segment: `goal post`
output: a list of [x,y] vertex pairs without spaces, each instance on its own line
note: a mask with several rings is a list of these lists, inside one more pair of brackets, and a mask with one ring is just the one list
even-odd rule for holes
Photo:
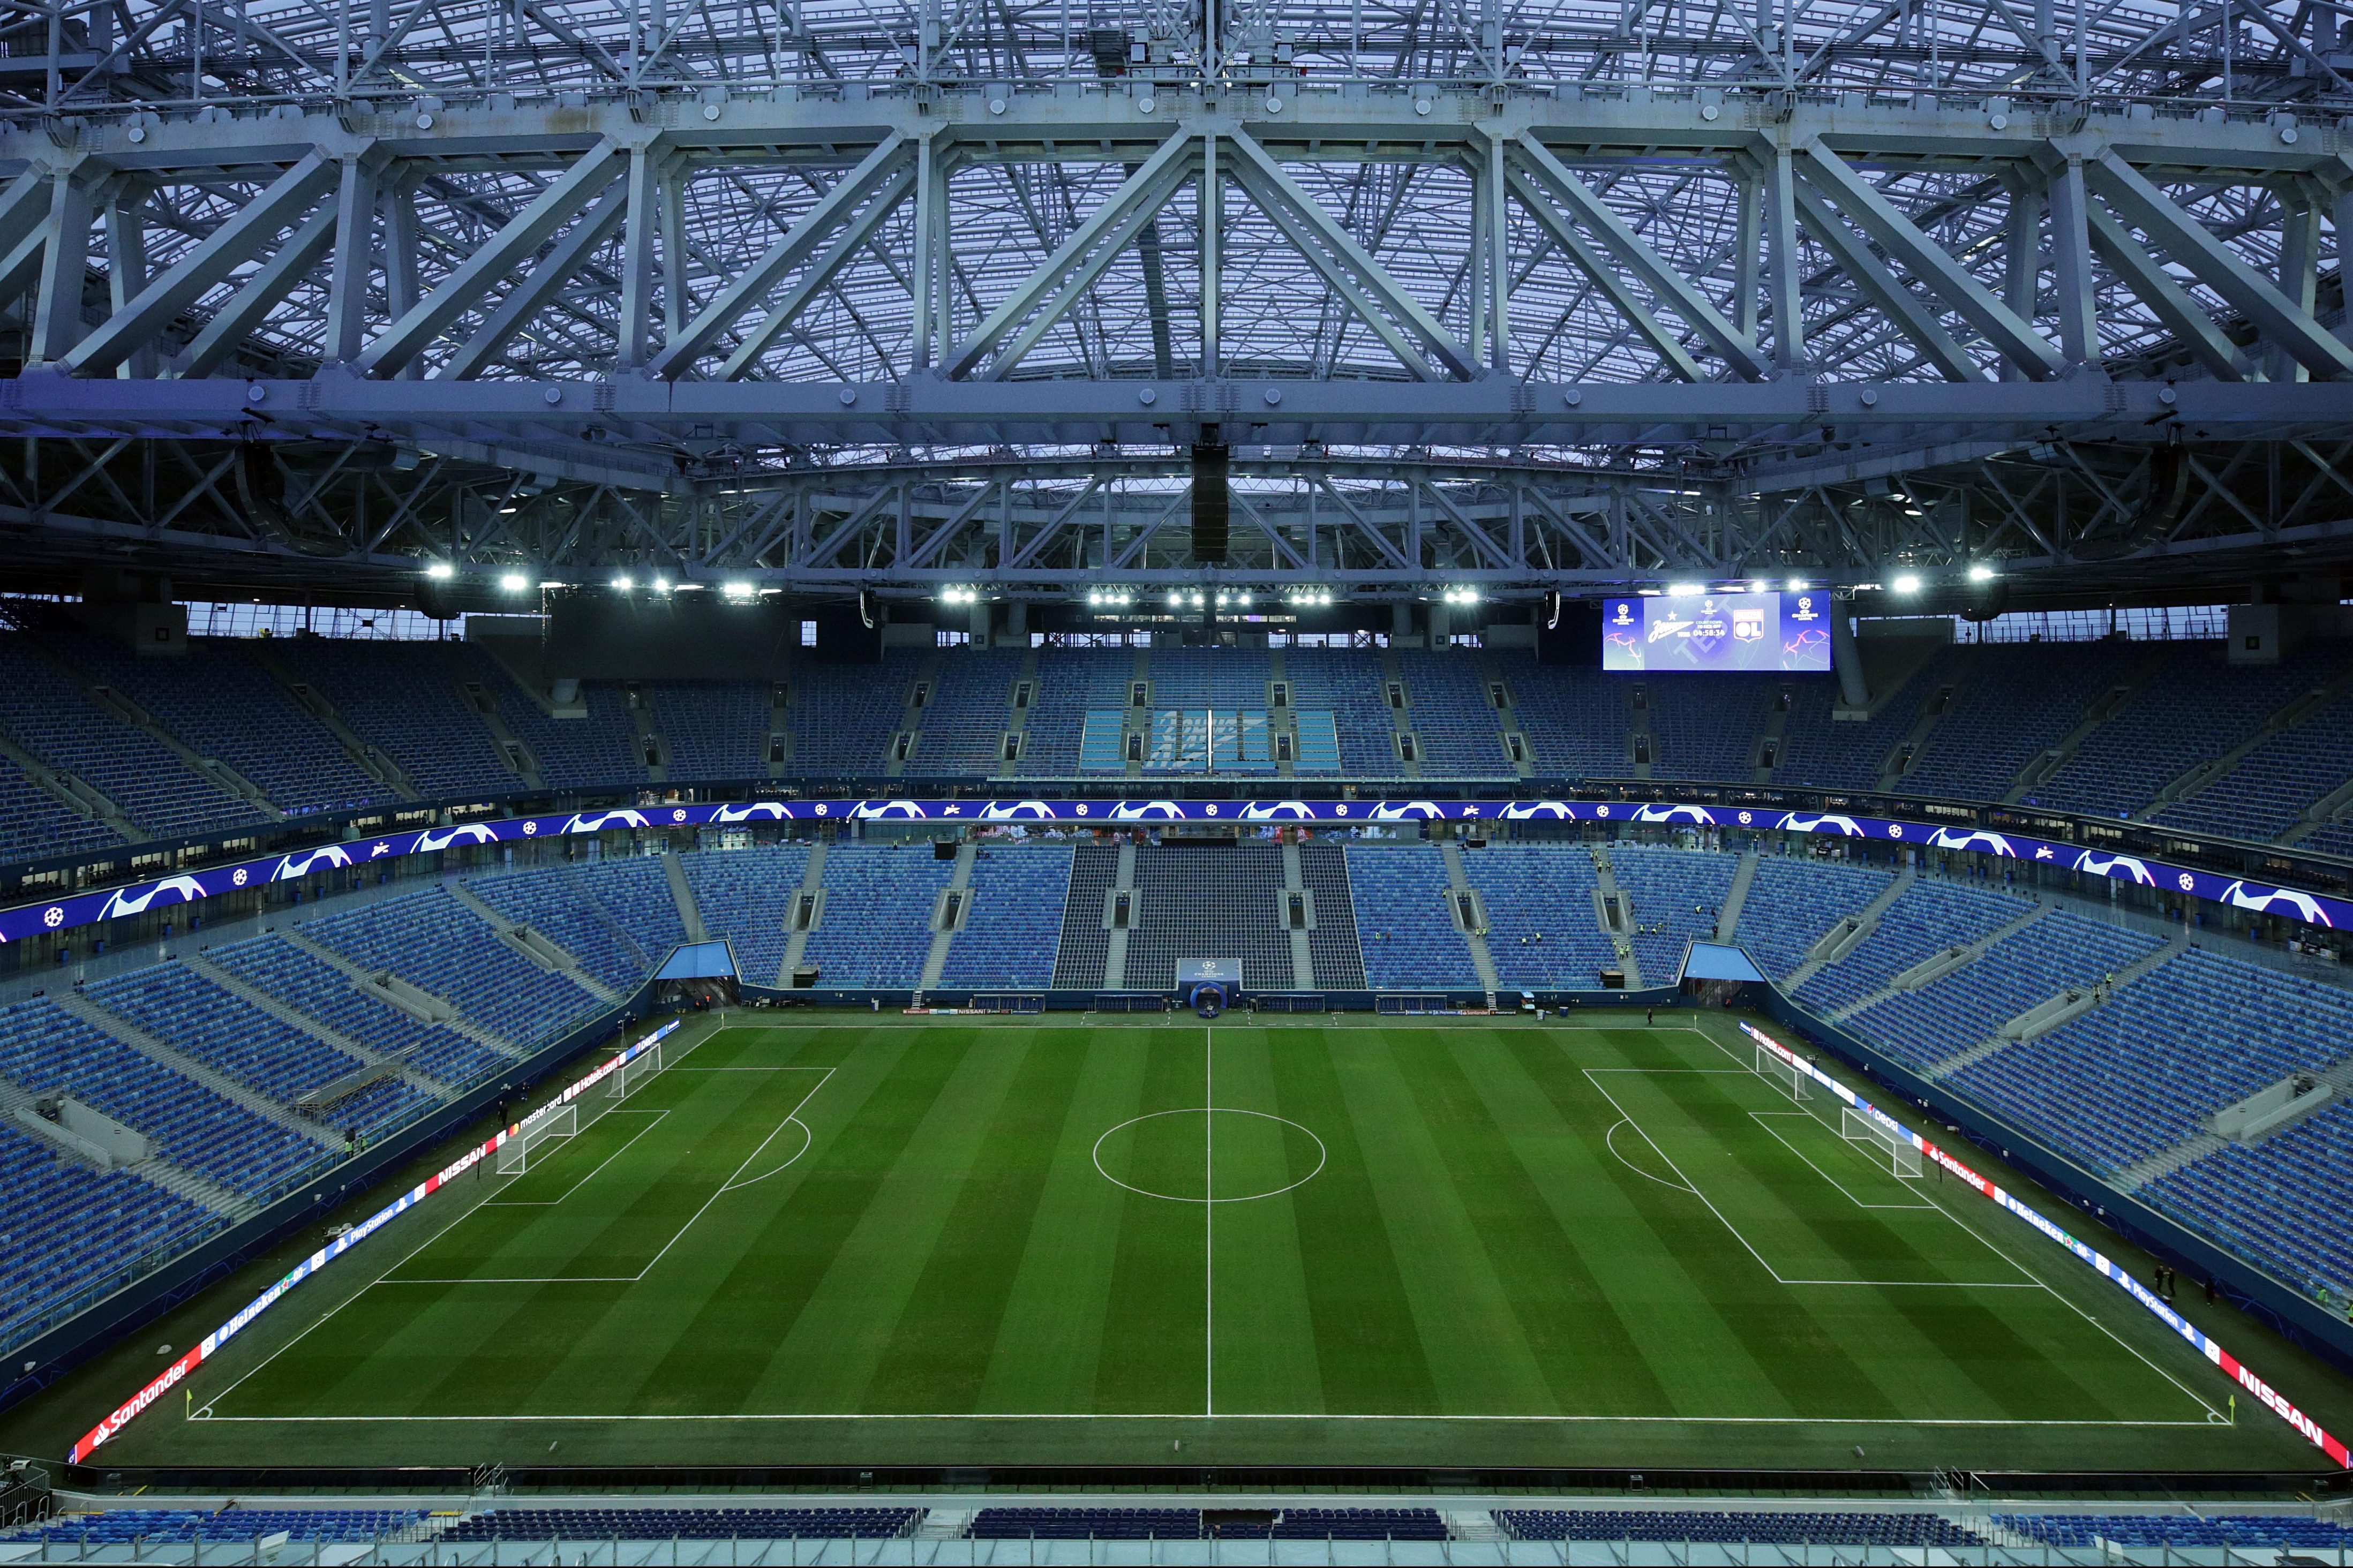
[[1812,1099],[1812,1087],[1802,1068],[1760,1045],[1755,1047],[1753,1070],[1794,1101]]
[[1919,1151],[1907,1137],[1893,1130],[1877,1119],[1848,1107],[1841,1107],[1841,1136],[1863,1152],[1875,1164],[1888,1169],[1893,1175],[1904,1179],[1919,1179],[1924,1173]]
[[663,1064],[663,1045],[657,1039],[648,1042],[639,1054],[623,1064],[611,1074],[608,1097],[615,1100],[624,1099],[641,1086],[646,1079],[661,1070]]
[[497,1171],[501,1174],[521,1173],[529,1169],[534,1156],[543,1156],[550,1145],[575,1136],[577,1131],[577,1107],[574,1102],[566,1101],[547,1106],[525,1120],[514,1134],[501,1146],[497,1154]]

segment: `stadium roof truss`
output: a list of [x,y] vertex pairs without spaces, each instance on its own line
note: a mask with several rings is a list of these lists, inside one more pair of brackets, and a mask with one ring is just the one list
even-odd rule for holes
[[1225,576],[1396,595],[1441,576],[1507,596],[1557,586],[1799,571],[1841,584],[1974,560],[2158,584],[2285,551],[2306,563],[2353,557],[2353,371],[2338,268],[2353,213],[2353,69],[2334,1],[2146,5],[2135,0],[1831,0],[1746,5],[1664,0],[1073,5],[919,0],[912,6],[725,0],[5,0],[0,41],[0,322],[21,363],[0,385],[0,436],[37,437],[0,469],[0,514],[31,563],[112,555],[195,575],[359,584],[406,579],[422,555],[578,579],[633,565],[797,588],[1046,593],[1196,576],[1180,523],[1190,447],[1232,447],[1235,542]]

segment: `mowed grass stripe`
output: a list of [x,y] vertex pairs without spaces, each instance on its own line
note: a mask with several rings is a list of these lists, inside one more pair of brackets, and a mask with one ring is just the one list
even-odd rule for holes
[[[1198,1413],[1207,1409],[1206,1301],[1206,1233],[1202,1205],[1130,1195],[1118,1233],[1111,1290],[1103,1309],[1103,1353],[1097,1366],[1092,1407],[1098,1413]],[[1121,1048],[1135,1049],[1146,1058],[1135,1114],[1201,1108],[1206,1101],[1207,1030],[1177,1027],[1108,1030]],[[1149,1191],[1181,1193],[1202,1189],[1200,1117],[1178,1115],[1145,1127],[1127,1178]]]
[[[1805,1348],[1784,1338],[1775,1317],[1787,1298],[1698,1198],[1645,1175],[1609,1152],[1609,1132],[1623,1115],[1587,1074],[1585,1068],[1682,1066],[1691,1058],[1665,1034],[1625,1029],[1515,1037],[1511,1048],[1521,1068],[1562,1120],[1598,1137],[1590,1183],[1577,1200],[1581,1216],[1574,1232],[1623,1300],[1649,1302],[1641,1354],[1672,1413],[1688,1415],[1785,1418],[1806,1413],[1793,1395],[1785,1357]],[[1630,1124],[1616,1134],[1632,1144],[1641,1136]],[[1657,1158],[1645,1142],[1633,1158]]]
[[988,1135],[1026,1057],[1024,1037],[994,1031],[965,1036],[944,1031],[920,1038],[910,1057],[942,1057],[948,1066],[933,1102],[901,1147],[753,1387],[755,1407],[834,1411],[865,1409],[868,1391],[927,1262],[941,1241],[961,1190],[980,1176],[979,1164]]
[[1558,1413],[1498,1270],[1448,1174],[1436,1133],[1415,1098],[1403,1058],[1445,1048],[1436,1031],[1390,1031],[1384,1034],[1335,1033],[1327,1037],[1339,1061],[1339,1080],[1347,1112],[1354,1119],[1379,1219],[1389,1232],[1415,1326],[1443,1412],[1459,1415],[1520,1415]]
[[1158,1206],[1158,1200],[1134,1196],[1101,1175],[1092,1157],[1096,1141],[1110,1128],[1140,1113],[1151,1058],[1129,1031],[1103,1028],[1082,1031],[1085,1043],[1062,1123],[1055,1141],[995,1332],[978,1406],[988,1411],[1085,1413],[1096,1408],[1096,1380],[1105,1360],[1124,1353],[1104,1342],[1121,1236],[1132,1208]]
[[1304,1269],[1299,1212],[1285,1189],[1317,1170],[1314,1139],[1267,1116],[1281,1116],[1273,1058],[1297,1048],[1291,1035],[1257,1029],[1215,1029],[1215,1102],[1221,1108],[1262,1115],[1222,1114],[1216,1119],[1217,1191],[1231,1200],[1218,1204],[1215,1217],[1215,1338],[1217,1405],[1223,1412],[1320,1413],[1324,1405],[1316,1331]]
[[1083,1031],[1041,1031],[1029,1035],[1001,1035],[972,1049],[996,1048],[1015,1058],[1015,1069],[938,1237],[877,1364],[862,1406],[872,1411],[957,1412],[977,1408],[1005,1311],[1060,1139],[1079,1088],[1088,1042]]
[[613,1403],[632,1414],[767,1411],[794,1408],[757,1384],[911,1139],[936,1103],[955,1066],[955,1052],[918,1048],[923,1037],[905,1030],[833,1031],[803,1059],[836,1061],[837,1071],[802,1115],[816,1134],[816,1144],[792,1170],[741,1194],[748,1201],[733,1231],[733,1245],[692,1279],[664,1279],[630,1331],[663,1349],[658,1356],[628,1355],[607,1381]]
[[[1556,1404],[1564,1411],[1608,1414],[1653,1413],[1670,1403],[1619,1305],[1577,1243],[1576,1231],[1588,1222],[1597,1173],[1588,1142],[1527,1081],[1503,1037],[1495,1033],[1448,1031],[1441,1048],[1401,1054],[1468,1217],[1493,1259]],[[1636,1314],[1658,1315],[1656,1296],[1632,1307]]]
[[1430,1415],[1440,1410],[1436,1383],[1415,1321],[1394,1237],[1382,1222],[1366,1158],[1341,1088],[1335,1030],[1286,1031],[1268,1060],[1274,1111],[1311,1128],[1323,1141],[1329,1156],[1320,1174],[1284,1196],[1301,1242],[1297,1266],[1314,1342],[1321,1410],[1351,1414]]

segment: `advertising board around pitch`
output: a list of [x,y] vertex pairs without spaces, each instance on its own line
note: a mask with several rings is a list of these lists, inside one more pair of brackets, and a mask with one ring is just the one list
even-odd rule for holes
[[1609,598],[1603,605],[1603,668],[1609,671],[1828,672],[1831,668],[1831,595],[1820,591],[1678,595]]

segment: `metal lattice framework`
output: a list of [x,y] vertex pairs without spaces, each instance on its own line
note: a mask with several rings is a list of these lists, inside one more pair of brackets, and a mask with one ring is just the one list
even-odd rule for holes
[[2335,4],[1687,3],[1145,4],[1134,10],[941,0],[892,7],[716,0],[0,0],[0,333],[17,349],[0,417],[22,459],[0,465],[0,515],[31,565],[107,551],[193,576],[381,588],[427,557],[572,579],[636,568],[802,589],[1070,594],[1097,584],[1198,581],[1183,527],[1187,452],[1205,438],[1234,449],[1235,541],[1218,580],[1407,595],[1443,578],[1508,596],[1549,587],[1793,572],[1847,584],[1978,562],[2141,585],[2353,555],[2353,368],[2337,265],[2353,222],[2352,86]]

